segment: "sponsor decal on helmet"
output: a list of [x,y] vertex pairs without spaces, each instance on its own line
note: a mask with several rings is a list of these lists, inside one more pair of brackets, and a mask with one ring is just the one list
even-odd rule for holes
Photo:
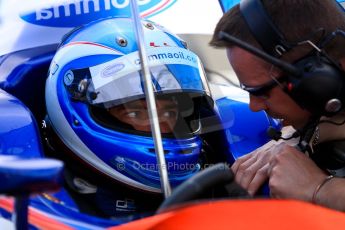
[[[95,66],[90,68],[91,75],[93,79],[94,87],[97,89],[104,86],[110,82],[123,77],[129,74],[140,70],[141,69],[139,56],[138,51],[131,53],[112,61]],[[198,58],[195,54],[188,50],[183,49],[178,47],[155,47],[147,50],[147,56],[150,67],[174,64],[187,65],[195,68],[199,68],[198,63]],[[115,75],[109,75],[109,77],[104,78],[104,71],[107,71],[111,67],[119,65],[124,65],[123,68],[117,70]]]
[[[32,13],[21,15],[20,17],[27,22],[38,25],[54,27],[75,27],[99,19],[119,15],[128,17],[131,15],[130,0],[75,0],[73,1],[66,1],[61,4],[45,8],[38,8]],[[148,17],[162,12],[174,4],[178,0],[138,0],[138,4],[141,16]]]
[[114,64],[109,66],[105,68],[102,72],[102,77],[108,77],[112,76],[123,69],[126,66],[122,63],[116,63]]
[[[170,64],[184,63],[185,64],[193,66],[197,64],[197,60],[196,56],[192,53],[188,53],[184,50],[182,49],[179,51],[180,50],[169,52],[164,51],[152,53],[148,55],[148,59],[150,62],[165,61]],[[140,65],[140,60],[139,58],[134,61],[135,65]]]

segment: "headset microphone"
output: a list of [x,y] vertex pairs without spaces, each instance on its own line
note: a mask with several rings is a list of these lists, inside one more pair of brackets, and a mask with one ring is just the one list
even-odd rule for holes
[[298,131],[294,132],[291,136],[286,138],[284,137],[282,137],[282,132],[278,130],[277,130],[271,126],[269,126],[266,132],[269,137],[274,140],[277,141],[280,139],[285,140],[289,140],[293,138],[296,138],[300,136],[300,133]]
[[282,132],[277,130],[271,126],[269,128],[268,126],[267,132],[266,130],[268,136],[272,139],[276,141],[277,141],[281,138]]

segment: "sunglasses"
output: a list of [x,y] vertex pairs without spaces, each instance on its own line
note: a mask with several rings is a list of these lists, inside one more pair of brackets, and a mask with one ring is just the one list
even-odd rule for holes
[[272,79],[272,80],[262,85],[253,87],[244,85],[245,84],[240,83],[240,87],[244,90],[248,92],[250,94],[257,97],[262,96],[267,96],[267,93],[275,87],[277,86],[281,86],[281,83],[285,81],[286,81],[286,77],[280,77],[278,78]]

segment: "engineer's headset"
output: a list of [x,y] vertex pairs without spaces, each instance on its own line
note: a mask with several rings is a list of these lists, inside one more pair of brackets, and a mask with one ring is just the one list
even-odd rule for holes
[[[292,64],[279,59],[283,54],[292,48],[277,27],[273,23],[260,0],[242,0],[240,4],[240,11],[256,41],[260,44],[264,51],[263,51],[228,34],[220,30],[219,37],[224,40],[231,42],[253,54],[278,67],[288,75],[286,79],[287,85],[285,90],[296,103],[318,117],[325,116],[332,116],[339,112],[345,106],[345,73],[338,64],[331,59],[318,47],[311,43],[314,47],[314,51],[305,57]],[[336,31],[327,37],[328,42],[337,35],[345,36],[344,31]]]

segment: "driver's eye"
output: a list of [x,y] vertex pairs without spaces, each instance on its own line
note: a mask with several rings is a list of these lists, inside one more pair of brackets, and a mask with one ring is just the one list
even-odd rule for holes
[[173,111],[165,111],[162,115],[164,116],[162,117],[169,118],[175,118],[176,116],[176,112],[172,110]]
[[131,111],[133,112],[128,112],[126,115],[127,117],[132,118],[137,118],[139,114],[139,112],[137,111]]

